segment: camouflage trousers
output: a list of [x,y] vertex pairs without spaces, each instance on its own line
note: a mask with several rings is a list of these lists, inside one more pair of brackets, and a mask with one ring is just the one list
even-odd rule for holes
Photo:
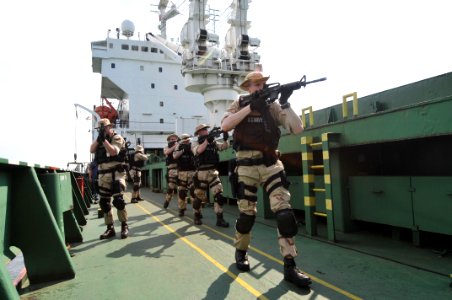
[[[257,186],[266,184],[267,191],[271,189],[273,185],[281,181],[281,177],[277,177],[267,184],[267,180],[274,175],[284,171],[284,167],[281,161],[277,160],[275,164],[268,166],[263,164],[248,166],[237,166],[239,186],[242,182],[247,186],[255,187],[256,193],[245,188],[243,193],[248,197],[256,196],[257,192]],[[291,209],[290,200],[290,192],[285,188],[281,186],[274,189],[269,195],[270,207],[273,213],[283,209]],[[282,236],[277,229],[277,234],[280,251],[283,257],[290,255],[294,257],[297,256],[297,250],[295,244],[294,238],[287,238]],[[252,216],[255,216],[257,212],[256,201],[248,200],[238,194],[238,206],[240,213]],[[238,249],[243,250],[247,250],[251,241],[251,232],[243,234],[236,230],[234,241],[234,246]],[[261,151],[238,151],[236,154],[237,160],[244,159],[258,159],[263,157]]]
[[[123,197],[124,192],[126,188],[126,174],[125,170],[121,172],[117,170],[110,171],[112,172],[101,170],[98,175],[99,181],[99,193],[101,198],[100,205],[104,213],[104,220],[106,225],[111,225],[114,223],[113,216],[111,208],[112,196],[114,199],[113,204],[117,209],[117,214],[119,221],[123,222],[127,222],[128,218],[127,215],[127,211],[125,208],[125,203]],[[119,206],[123,209],[118,209]]]
[[[211,194],[215,195],[223,192],[223,187],[220,180],[219,176],[219,172],[215,169],[210,169],[206,170],[200,170],[195,172],[194,177],[194,193],[196,198],[200,199],[203,204],[208,202],[207,195],[207,189],[210,189]],[[223,212],[223,207],[216,202],[214,204],[214,210],[217,214]],[[194,210],[197,212],[201,212],[201,207],[198,211]]]
[[178,170],[178,205],[179,209],[185,210],[187,205],[187,198],[190,198],[189,194],[192,194],[193,188],[193,177],[194,171],[182,171]]
[[177,193],[177,189],[178,173],[176,165],[175,164],[173,165],[169,165],[168,168],[168,175],[167,180],[168,184],[167,188],[167,192],[165,196],[165,200],[169,203],[172,199],[172,195]]
[[141,170],[139,169],[134,168],[130,170],[130,175],[133,181],[133,185],[132,198],[136,198],[140,196],[141,178]]

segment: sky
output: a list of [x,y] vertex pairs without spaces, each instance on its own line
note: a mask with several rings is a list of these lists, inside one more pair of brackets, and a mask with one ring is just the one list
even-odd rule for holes
[[[248,11],[249,30],[247,35],[261,39],[261,46],[256,51],[260,55],[264,73],[271,76],[269,82],[285,83],[299,80],[305,74],[309,80],[327,76],[326,81],[295,91],[290,100],[293,108],[300,114],[302,108],[310,106],[315,110],[341,103],[343,95],[355,92],[361,97],[452,71],[452,47],[450,15],[452,4],[449,0],[398,0],[363,1],[355,0],[281,0],[277,1],[255,0],[250,3]],[[0,85],[2,92],[0,116],[0,128],[2,139],[0,146],[0,158],[37,164],[66,168],[68,162],[72,162],[76,153],[78,162],[88,162],[91,139],[89,115],[79,110],[76,117],[75,103],[91,108],[100,100],[101,75],[91,71],[91,42],[106,39],[108,29],[114,29],[127,19],[133,22],[137,33],[158,32],[158,14],[151,12],[158,0],[81,0],[72,2],[52,0],[24,1],[2,1],[0,5],[0,27],[2,31],[0,58]],[[229,0],[210,0],[207,5],[217,10],[219,22],[214,25],[222,43],[227,27]],[[188,18],[188,0],[174,0],[181,14],[168,22],[168,37],[177,40],[181,27]]]

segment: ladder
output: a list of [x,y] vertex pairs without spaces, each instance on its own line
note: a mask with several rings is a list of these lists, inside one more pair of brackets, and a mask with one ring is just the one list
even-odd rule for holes
[[[302,159],[303,185],[306,228],[309,236],[317,236],[317,217],[326,218],[328,239],[333,242],[336,242],[333,210],[332,187],[331,181],[330,162],[330,142],[335,140],[340,134],[328,132],[321,134],[321,137],[301,136]],[[325,198],[325,212],[317,210],[316,199],[318,194],[323,194]],[[323,173],[323,187],[316,186],[315,177],[315,172],[319,173]],[[318,164],[314,164],[314,151],[321,151],[321,156],[322,163]]]

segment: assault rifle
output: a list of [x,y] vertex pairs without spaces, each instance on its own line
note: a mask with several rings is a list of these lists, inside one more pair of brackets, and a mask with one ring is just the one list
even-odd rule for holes
[[327,78],[325,77],[310,81],[306,81],[306,75],[305,75],[298,81],[297,81],[281,85],[280,83],[276,83],[266,84],[262,90],[249,95],[243,96],[240,102],[240,106],[244,107],[249,104],[255,99],[264,98],[266,99],[267,104],[273,103],[277,99],[279,98],[279,94],[284,91],[292,91],[300,89],[301,87],[305,87],[306,85],[326,80]]
[[208,135],[202,136],[198,138],[198,143],[201,144],[207,139],[214,139],[220,136],[223,132],[220,127],[213,127],[210,131]]

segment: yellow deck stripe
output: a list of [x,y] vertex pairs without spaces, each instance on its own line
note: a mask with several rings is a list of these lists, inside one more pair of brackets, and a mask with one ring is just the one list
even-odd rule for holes
[[145,208],[141,205],[137,204],[142,210],[152,218],[163,226],[170,232],[174,234],[181,240],[199,253],[214,265],[229,276],[256,297],[257,299],[268,300],[264,295],[255,289],[245,281],[233,273],[229,271],[226,267],[221,264],[192,242],[187,238],[183,236],[178,233],[170,226],[161,221],[158,217],[155,216]]
[[[243,280],[212,258],[201,249],[194,245],[196,251],[197,251],[205,257],[210,261],[215,262],[214,265],[227,274],[248,290],[259,299],[268,299],[263,295],[249,285]],[[302,272],[309,276],[312,280],[351,299],[356,300],[361,300],[363,299],[353,294],[331,284],[313,275],[306,272],[299,268]],[[191,244],[188,239],[182,236],[169,226],[165,224],[139,204],[135,204],[170,231],[185,241],[186,240]],[[250,246],[249,249],[281,265],[284,265],[283,261],[257,248]],[[203,224],[202,226],[219,235],[232,241],[234,240],[234,238],[219,231],[207,225]],[[159,206],[155,202],[151,201],[154,205]],[[246,287],[250,287],[251,291]],[[253,293],[252,290],[256,292],[256,294]]]

